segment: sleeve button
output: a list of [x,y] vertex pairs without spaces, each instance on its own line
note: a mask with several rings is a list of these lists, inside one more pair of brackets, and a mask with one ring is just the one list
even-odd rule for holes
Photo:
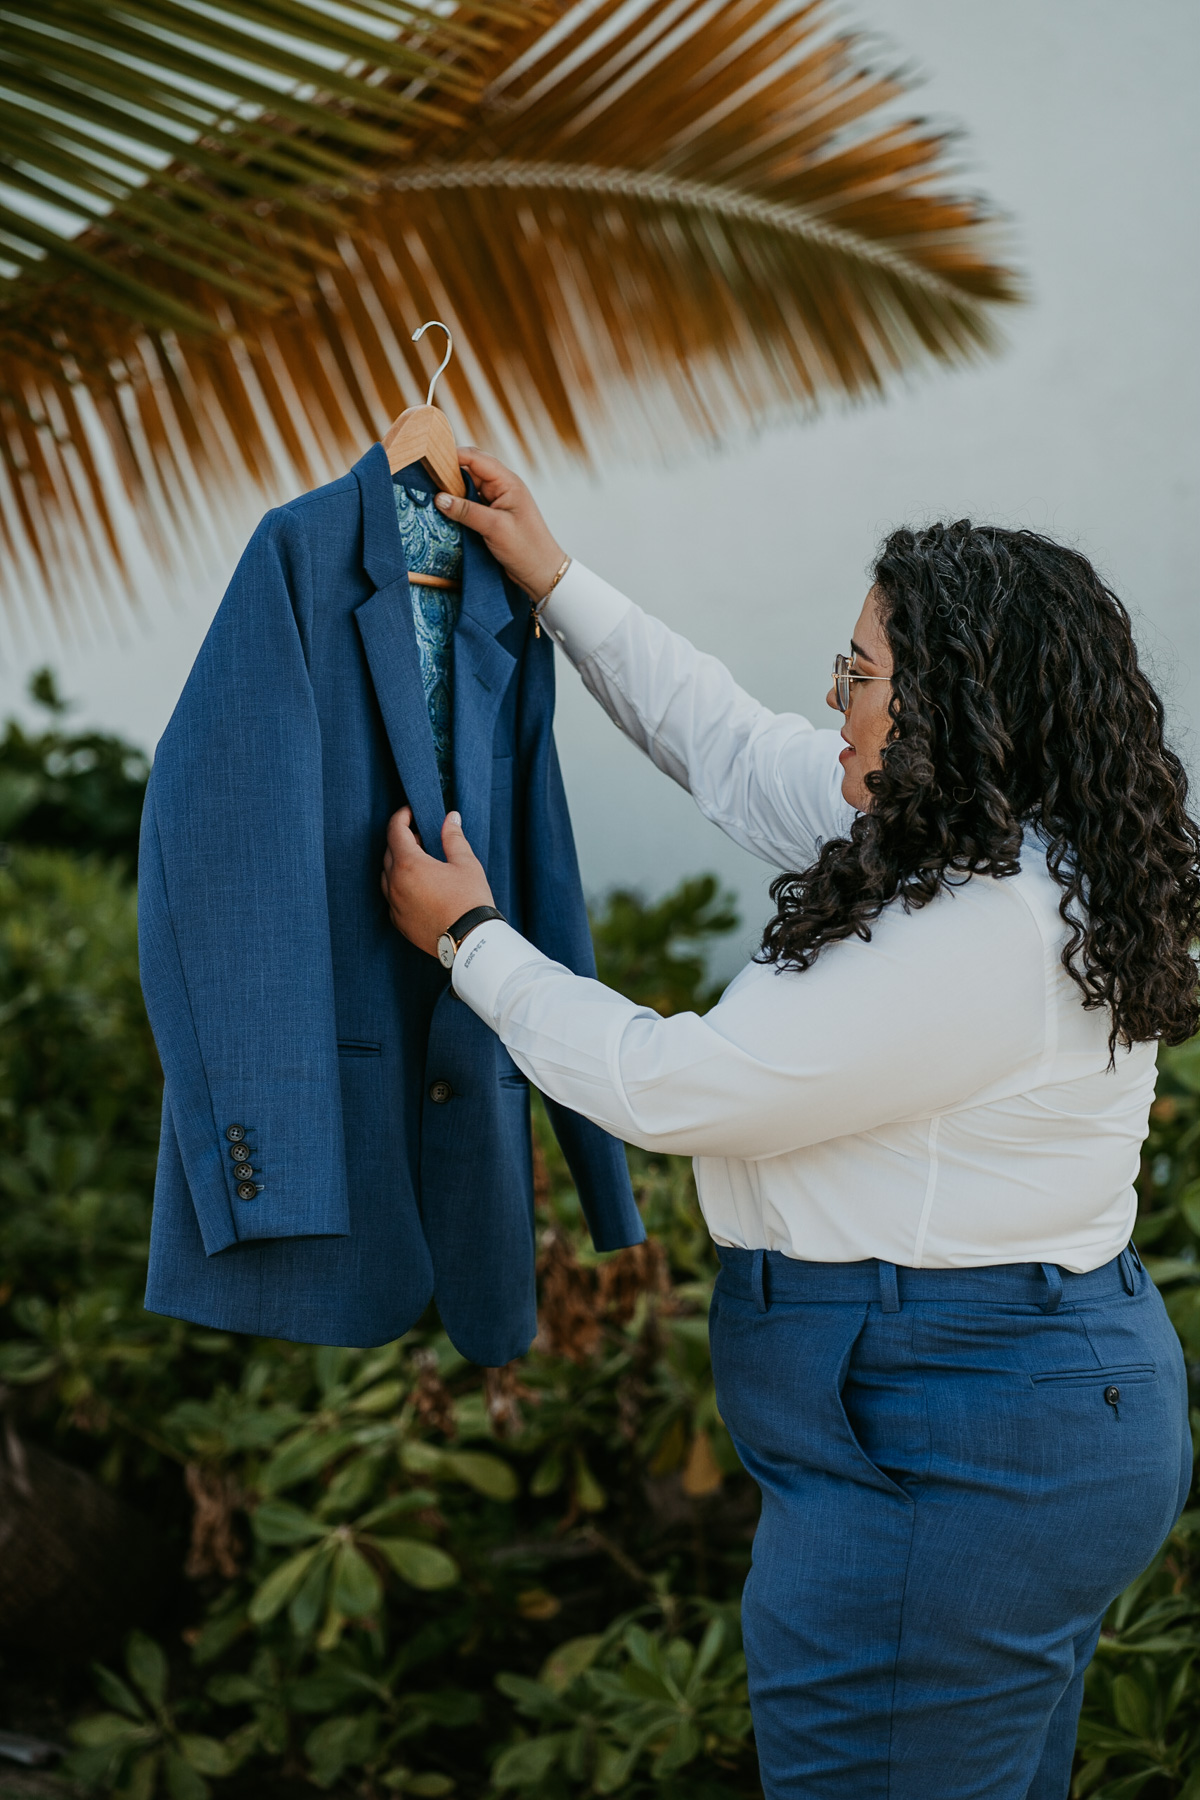
[[443,1079],[438,1079],[431,1084],[428,1090],[429,1097],[432,1102],[439,1105],[447,1103],[454,1093],[451,1084]]
[[236,1144],[241,1142],[246,1137],[246,1130],[241,1124],[232,1124],[226,1129],[225,1136],[230,1142]]
[[250,1201],[256,1198],[259,1190],[257,1185],[252,1181],[247,1180],[238,1182],[236,1190],[237,1197],[243,1201]]
[[237,1179],[241,1181],[249,1180],[254,1175],[254,1169],[249,1163],[243,1162],[239,1162],[234,1168],[234,1174]]

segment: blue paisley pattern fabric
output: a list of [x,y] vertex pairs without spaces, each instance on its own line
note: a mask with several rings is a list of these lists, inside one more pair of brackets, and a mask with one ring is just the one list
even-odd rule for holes
[[[461,605],[461,585],[451,590],[414,585],[409,586],[422,682],[429,714],[443,795],[448,808],[452,803],[453,771],[452,717],[453,671],[452,643]],[[393,491],[406,563],[411,572],[433,575],[461,584],[463,556],[461,527],[438,513],[430,493],[393,482]]]

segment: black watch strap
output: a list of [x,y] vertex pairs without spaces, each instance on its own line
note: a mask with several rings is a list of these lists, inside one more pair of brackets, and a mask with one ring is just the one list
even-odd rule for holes
[[467,934],[477,926],[491,920],[506,922],[502,913],[493,906],[479,906],[470,910],[453,923],[448,929],[447,935],[453,940],[456,951]]

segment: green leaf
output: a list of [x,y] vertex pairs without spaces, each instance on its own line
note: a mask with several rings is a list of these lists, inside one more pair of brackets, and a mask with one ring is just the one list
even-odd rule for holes
[[1158,1287],[1177,1280],[1200,1281],[1200,1262],[1190,1261],[1184,1258],[1169,1258],[1147,1257],[1142,1259],[1145,1270]]
[[539,1680],[554,1693],[562,1693],[576,1677],[590,1667],[604,1641],[603,1634],[591,1634],[568,1640],[557,1647],[545,1661],[539,1675]]
[[54,1355],[47,1356],[38,1345],[15,1343],[0,1348],[0,1378],[16,1384],[34,1384],[53,1374],[57,1366],[57,1359]]
[[206,1692],[218,1705],[227,1706],[253,1703],[263,1698],[265,1691],[260,1683],[251,1677],[235,1673],[213,1675],[206,1685]]
[[444,1453],[434,1446],[416,1439],[403,1442],[399,1454],[401,1463],[405,1470],[414,1474],[435,1476],[443,1470]]
[[360,1532],[373,1530],[386,1521],[394,1517],[435,1506],[437,1499],[435,1491],[428,1488],[414,1488],[403,1494],[393,1496],[356,1520],[356,1529]]
[[332,1600],[334,1605],[347,1617],[353,1619],[376,1613],[382,1600],[382,1590],[379,1580],[362,1554],[353,1544],[345,1543],[339,1547],[334,1559]]
[[165,1757],[166,1786],[171,1800],[207,1800],[210,1791],[207,1783],[183,1755],[168,1748]]
[[383,1554],[397,1574],[412,1586],[424,1590],[434,1590],[450,1586],[459,1579],[458,1565],[451,1557],[433,1545],[402,1537],[372,1538],[368,1540]]
[[546,1455],[536,1469],[530,1481],[529,1488],[530,1494],[537,1498],[547,1497],[561,1486],[564,1475],[564,1463],[560,1453],[555,1449]]
[[381,1471],[380,1459],[367,1455],[360,1455],[343,1465],[330,1482],[318,1506],[320,1517],[325,1520],[357,1512],[366,1501],[377,1484]]
[[313,1631],[324,1606],[332,1558],[331,1546],[324,1544],[288,1607],[288,1615],[293,1630],[298,1637],[303,1638]]
[[146,1717],[145,1709],[130,1689],[116,1674],[99,1664],[93,1664],[93,1674],[96,1686],[103,1699],[130,1718],[139,1721],[144,1721]]
[[655,1758],[652,1768],[655,1777],[671,1775],[683,1767],[697,1755],[701,1747],[700,1733],[694,1721],[689,1718],[681,1721],[670,1740]]
[[597,1793],[604,1795],[618,1793],[628,1785],[635,1765],[641,1753],[640,1741],[623,1750],[610,1743],[602,1743],[598,1746],[595,1765],[594,1785]]
[[520,1711],[528,1716],[543,1719],[561,1719],[570,1715],[560,1703],[556,1691],[541,1682],[510,1672],[500,1672],[495,1678],[495,1685],[498,1691],[514,1702]]
[[492,1766],[492,1783],[500,1788],[532,1787],[547,1776],[567,1744],[569,1734],[557,1733],[530,1739],[512,1746],[502,1752]]
[[179,1740],[179,1750],[191,1768],[203,1775],[220,1776],[228,1774],[231,1769],[231,1760],[225,1744],[209,1736],[184,1733]]
[[314,1477],[354,1443],[354,1434],[350,1429],[330,1432],[305,1431],[284,1443],[268,1464],[261,1478],[262,1488],[273,1493]]
[[519,1492],[519,1484],[515,1473],[511,1466],[497,1457],[484,1452],[464,1451],[443,1452],[441,1460],[443,1469],[487,1497],[499,1501],[512,1501]]
[[462,1688],[447,1688],[434,1692],[407,1695],[405,1700],[438,1725],[455,1729],[478,1723],[483,1713],[483,1698],[477,1693]]
[[161,1709],[166,1697],[168,1674],[167,1660],[160,1646],[144,1633],[136,1631],[130,1637],[126,1652],[126,1665],[132,1680],[155,1709]]
[[[124,1787],[120,1792],[119,1800],[151,1800],[156,1789],[161,1753],[158,1749],[147,1752],[134,1763]],[[191,1796],[181,1796],[179,1800],[191,1800]]]
[[1179,1209],[1189,1227],[1196,1235],[1200,1237],[1200,1179],[1194,1179],[1186,1185],[1181,1194],[1178,1203]]
[[112,1713],[99,1713],[80,1719],[71,1725],[70,1734],[73,1741],[84,1748],[95,1749],[137,1742],[147,1734],[146,1724],[136,1724],[124,1716]]
[[301,1552],[273,1570],[257,1590],[250,1603],[248,1615],[253,1624],[262,1625],[270,1621],[294,1596],[322,1547],[315,1546]]
[[582,1511],[596,1513],[604,1510],[608,1503],[608,1496],[591,1471],[582,1452],[576,1451],[574,1461],[575,1476],[574,1485],[575,1498]]
[[404,1783],[404,1793],[422,1797],[426,1800],[438,1800],[454,1791],[455,1783],[451,1778],[437,1772],[428,1772],[410,1776]]
[[1129,1673],[1121,1673],[1113,1681],[1113,1708],[1116,1719],[1123,1729],[1139,1739],[1148,1739],[1151,1729],[1151,1700],[1136,1677]]
[[696,1688],[703,1677],[712,1666],[720,1654],[725,1642],[725,1627],[721,1618],[713,1618],[709,1623],[697,1652],[689,1683],[689,1689]]
[[283,1500],[267,1500],[255,1509],[251,1521],[256,1538],[265,1545],[280,1545],[304,1542],[325,1536],[328,1528],[321,1522],[291,1503]]
[[356,1396],[349,1404],[352,1411],[378,1414],[395,1410],[400,1406],[408,1390],[406,1384],[396,1379],[379,1384]]
[[373,1710],[362,1714],[344,1715],[324,1721],[311,1732],[305,1742],[305,1751],[313,1766],[314,1779],[322,1786],[332,1785],[347,1766],[360,1764],[373,1754],[377,1735],[378,1716]]

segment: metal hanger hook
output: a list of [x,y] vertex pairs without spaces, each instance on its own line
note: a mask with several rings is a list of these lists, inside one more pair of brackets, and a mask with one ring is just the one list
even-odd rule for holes
[[441,320],[429,320],[412,333],[412,342],[417,343],[431,326],[435,326],[445,332],[447,340],[446,352],[442,361],[434,373],[429,385],[425,406],[432,406],[434,393],[437,382],[451,360],[453,352],[453,339],[451,331]]

